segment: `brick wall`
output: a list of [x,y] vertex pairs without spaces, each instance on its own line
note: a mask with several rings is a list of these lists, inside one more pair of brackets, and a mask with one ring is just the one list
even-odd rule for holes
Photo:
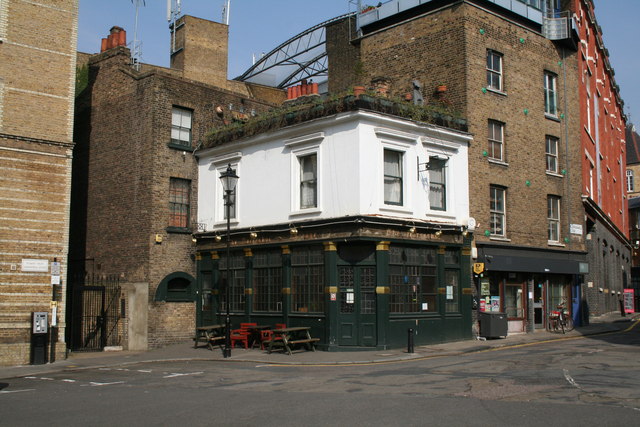
[[[569,235],[569,223],[584,224],[579,188],[581,184],[576,53],[563,50],[533,31],[468,4],[458,3],[439,11],[412,19],[366,36],[360,42],[360,56],[366,81],[385,76],[391,83],[391,96],[400,96],[411,91],[413,79],[422,82],[424,102],[451,106],[466,117],[474,140],[469,152],[470,176],[470,211],[480,225],[475,237],[477,242],[490,241],[483,233],[489,229],[489,185],[500,185],[507,188],[506,243],[550,249],[584,250],[583,236]],[[547,198],[548,194],[562,196],[561,237],[570,237],[570,241],[557,246],[547,245]],[[490,118],[505,123],[505,142],[506,164],[490,163],[485,153],[488,146],[487,123]],[[545,70],[558,74],[560,120],[551,120],[544,117],[543,74]],[[486,91],[486,49],[496,50],[503,55],[504,93]],[[559,137],[560,169],[566,172],[557,176],[546,174],[545,135]],[[434,93],[438,84],[448,85],[443,97]],[[330,64],[337,53],[333,48],[328,50]],[[339,81],[348,81],[348,77],[331,75]]]
[[[0,230],[0,365],[29,364],[31,311],[46,311],[51,313],[52,288],[50,267],[55,258],[60,263],[63,276],[60,296],[57,300],[59,333],[55,354],[60,359],[64,354],[66,275],[67,262],[71,176],[73,103],[75,80],[77,0],[61,0],[52,5],[12,0],[3,0],[0,4],[0,129],[0,184],[3,199],[0,208],[3,225]],[[47,271],[31,272],[22,270],[22,259],[36,259],[46,261]]]
[[[170,147],[172,106],[192,110],[192,148],[196,147],[213,127],[222,125],[225,120],[231,121],[231,110],[238,114],[266,111],[271,105],[257,99],[167,73],[159,68],[142,67],[143,72],[137,73],[128,66],[129,49],[119,47],[94,56],[89,62],[89,87],[78,101],[76,134],[77,143],[74,189],[80,194],[73,212],[86,227],[75,231],[72,240],[75,257],[94,259],[94,267],[102,272],[119,275],[124,282],[146,282],[149,287],[148,340],[151,347],[191,338],[195,324],[195,303],[155,302],[156,287],[168,274],[185,271],[195,277],[194,247],[191,234],[167,230],[169,223],[169,185],[171,177],[191,180],[190,223],[197,220],[197,163],[191,151]],[[224,111],[222,118],[215,111],[219,105]]]

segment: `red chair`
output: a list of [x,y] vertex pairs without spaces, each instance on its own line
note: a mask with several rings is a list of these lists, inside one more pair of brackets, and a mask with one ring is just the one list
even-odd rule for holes
[[241,343],[245,349],[249,349],[249,342],[251,338],[251,333],[250,328],[257,325],[257,323],[241,323],[239,329],[232,330],[231,335],[231,343],[232,347],[235,347],[236,343]]
[[285,329],[287,327],[286,324],[276,324],[275,327],[275,329]]

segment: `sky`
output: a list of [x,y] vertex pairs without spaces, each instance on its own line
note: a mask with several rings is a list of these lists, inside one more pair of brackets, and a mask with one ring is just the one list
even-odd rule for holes
[[[268,52],[283,42],[308,28],[332,18],[356,10],[349,0],[231,0],[229,40],[229,79],[240,75],[252,65],[253,58]],[[601,26],[605,45],[609,50],[611,63],[615,71],[615,78],[620,87],[629,121],[640,127],[640,59],[640,0],[595,0],[596,19]],[[136,0],[79,0],[78,50],[87,53],[99,52],[102,38],[107,37],[110,27],[117,25],[127,30],[127,43],[134,40]],[[142,43],[142,62],[162,66],[168,66],[170,41],[166,10],[167,0],[140,0],[137,37]],[[222,23],[222,11],[225,0],[182,0],[181,13]]]

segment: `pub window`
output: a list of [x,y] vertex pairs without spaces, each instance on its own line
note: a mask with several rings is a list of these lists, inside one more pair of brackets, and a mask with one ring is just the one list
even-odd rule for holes
[[171,140],[171,144],[187,148],[191,147],[192,112],[192,111],[176,107],[172,107],[172,121]]
[[459,295],[460,291],[459,280],[459,270],[445,270],[445,283],[446,305],[445,303],[446,312],[451,313],[455,313],[459,312]]
[[292,273],[291,294],[292,312],[303,313],[324,313],[324,252],[322,247],[301,247],[291,249],[291,267]]
[[[232,253],[230,259],[231,261],[229,266],[230,280],[229,279],[230,286],[229,290],[230,302],[229,310],[233,312],[244,312],[245,308],[245,258],[243,253]],[[219,264],[219,268],[221,281],[220,292],[221,309],[226,311],[226,295],[227,261],[226,256],[221,256]]]
[[433,210],[439,210],[443,211],[447,209],[446,202],[446,171],[447,159],[440,159],[436,157],[430,157],[429,164],[429,198],[430,208]]
[[253,259],[253,310],[264,312],[282,312],[282,257],[280,249],[266,251],[255,251]]
[[417,248],[392,246],[389,250],[390,260],[390,273],[389,282],[391,287],[389,311],[396,314],[415,313],[430,313],[438,311],[437,298],[437,283],[436,250],[431,248]]
[[403,153],[398,151],[384,149],[384,203],[391,205],[403,205],[403,170],[402,165]]

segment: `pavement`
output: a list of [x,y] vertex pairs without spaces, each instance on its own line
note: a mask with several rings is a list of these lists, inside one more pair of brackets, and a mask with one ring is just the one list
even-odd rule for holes
[[147,351],[117,351],[70,353],[66,359],[40,365],[8,366],[0,366],[0,379],[46,374],[83,369],[96,369],[108,367],[119,367],[143,363],[191,361],[210,361],[218,363],[250,362],[260,364],[283,365],[327,365],[378,364],[398,362],[457,355],[469,353],[495,350],[501,348],[529,346],[557,340],[576,339],[625,331],[637,326],[640,321],[640,312],[622,317],[619,312],[613,312],[591,320],[590,325],[578,328],[565,334],[537,330],[533,333],[509,334],[506,338],[490,339],[477,338],[468,340],[421,346],[415,346],[413,353],[408,353],[407,348],[383,350],[329,352],[325,351],[296,351],[291,355],[280,352],[269,353],[258,349],[249,349],[233,348],[231,358],[224,358],[221,349],[215,346],[213,352],[204,346],[193,348],[193,341],[185,342]]

